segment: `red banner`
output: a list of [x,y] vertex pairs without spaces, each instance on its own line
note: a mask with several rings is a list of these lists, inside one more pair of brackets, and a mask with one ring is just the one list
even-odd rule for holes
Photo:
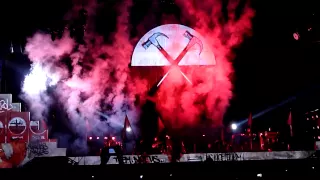
[[5,143],[6,141],[6,117],[7,113],[6,112],[2,112],[1,114],[0,112],[0,143]]
[[28,112],[7,112],[7,142],[11,142],[13,140],[19,139],[25,141],[26,143],[29,139],[29,132],[28,128],[30,123],[30,113]]
[[29,132],[29,141],[48,141],[48,129],[46,123],[43,121],[30,121]]

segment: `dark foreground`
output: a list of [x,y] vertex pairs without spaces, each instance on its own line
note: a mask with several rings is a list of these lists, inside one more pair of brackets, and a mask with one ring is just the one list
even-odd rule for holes
[[221,179],[226,180],[231,179],[235,180],[266,179],[280,179],[297,178],[305,180],[310,179],[320,178],[320,161],[316,159],[296,160],[283,160],[261,161],[222,162],[206,163],[184,163],[162,164],[121,165],[93,166],[73,166],[67,163],[67,159],[62,158],[48,158],[35,161],[23,168],[15,169],[7,169],[0,170],[1,179],[27,179],[34,180],[39,179],[43,180],[48,179],[62,180],[83,179],[89,180],[98,179],[122,179],[127,178],[127,180],[136,179],[187,179],[193,179],[197,180],[204,179]]

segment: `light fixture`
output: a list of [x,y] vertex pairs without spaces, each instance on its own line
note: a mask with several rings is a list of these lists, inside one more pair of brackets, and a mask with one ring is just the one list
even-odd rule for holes
[[233,123],[232,125],[231,123],[231,128],[232,130],[236,130],[237,129],[237,125]]
[[300,38],[300,36],[298,32],[294,32],[296,33],[293,33],[293,37],[295,40],[299,40]]
[[126,130],[127,132],[131,132],[132,131],[131,127],[127,127]]

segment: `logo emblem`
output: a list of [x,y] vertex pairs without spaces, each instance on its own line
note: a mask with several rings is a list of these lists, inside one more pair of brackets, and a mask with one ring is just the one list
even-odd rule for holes
[[8,128],[11,133],[15,135],[20,135],[24,133],[26,129],[26,121],[23,119],[19,117],[15,117],[13,118],[9,121]]
[[35,134],[42,134],[47,130],[46,125],[43,121],[30,121],[30,131]]
[[[213,53],[205,41],[204,37],[203,37],[197,32],[189,27],[177,24],[168,24],[166,25],[159,26],[151,30],[142,37],[137,44],[132,55],[131,66],[169,66],[173,67],[184,66],[203,66],[214,65],[216,64],[215,57]],[[170,72],[172,68],[169,69],[169,70],[162,78],[157,84],[157,88],[167,76]],[[192,84],[189,78],[180,70],[181,73],[188,82]]]

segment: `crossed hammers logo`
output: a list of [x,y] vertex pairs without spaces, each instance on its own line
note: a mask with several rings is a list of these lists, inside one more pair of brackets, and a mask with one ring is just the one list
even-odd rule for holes
[[[146,49],[147,49],[151,46],[149,45],[154,45],[162,54],[169,62],[171,64],[171,68],[168,71],[161,79],[157,84],[157,87],[159,87],[163,81],[168,75],[172,69],[173,67],[177,66],[184,57],[189,50],[196,44],[198,44],[200,47],[199,57],[202,52],[203,48],[203,45],[201,41],[201,40],[194,36],[188,31],[187,31],[183,34],[188,40],[189,38],[189,41],[187,45],[182,51],[179,55],[175,60],[164,50],[157,40],[157,37],[162,36],[163,36],[169,39],[170,38],[166,35],[160,32],[158,32],[154,33],[151,37],[149,37],[147,41],[142,44],[142,46]],[[181,73],[187,81],[191,84],[193,84],[192,83],[184,73],[180,70]]]

